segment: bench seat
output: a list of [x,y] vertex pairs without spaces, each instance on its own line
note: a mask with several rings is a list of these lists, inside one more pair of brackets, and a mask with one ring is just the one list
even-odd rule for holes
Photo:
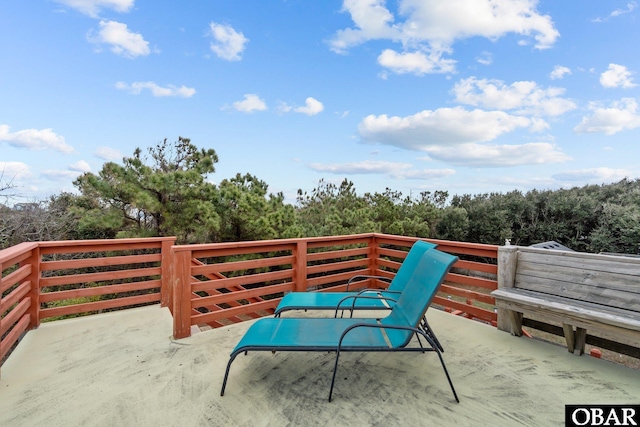
[[[510,319],[511,333],[518,336],[522,335],[522,314],[534,315],[547,320],[563,324],[566,339],[568,330],[566,326],[573,326],[577,328],[570,336],[567,344],[569,352],[574,352],[576,344],[581,345],[583,340],[577,336],[588,330],[607,336],[616,336],[618,341],[636,347],[640,347],[640,313],[613,307],[609,307],[589,302],[570,299],[553,295],[543,294],[538,292],[514,288],[494,290],[491,294],[496,300],[496,307],[508,310],[508,315],[515,318]],[[583,348],[578,350],[584,352]]]
[[518,336],[522,335],[523,316],[533,316],[544,322],[561,323],[569,352],[583,354],[587,330],[613,341],[640,349],[640,258],[604,255],[542,249],[504,246],[498,249],[499,266],[498,289],[492,292],[498,311],[499,328]]

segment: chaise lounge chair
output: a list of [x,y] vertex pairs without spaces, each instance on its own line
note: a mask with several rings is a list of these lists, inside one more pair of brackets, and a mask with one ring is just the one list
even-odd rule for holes
[[425,241],[416,241],[412,247],[392,280],[383,276],[358,275],[351,278],[347,284],[347,291],[352,283],[365,279],[373,278],[389,282],[388,289],[364,289],[357,292],[293,292],[285,295],[274,311],[275,317],[279,317],[283,312],[291,310],[335,310],[336,308],[350,310],[379,310],[391,308],[404,288],[407,280],[415,266],[419,261],[425,252],[436,247],[436,245]]
[[[364,352],[385,351],[389,352],[410,351],[419,352],[436,351],[456,401],[459,400],[439,349],[432,337],[419,327],[420,322],[448,271],[457,260],[455,256],[433,249],[425,252],[410,273],[406,273],[407,279],[405,287],[387,317],[381,319],[327,318],[262,318],[253,323],[232,352],[226,370],[220,395],[224,395],[231,364],[240,353],[252,351],[297,351],[336,352],[336,356],[329,396],[331,402],[340,353],[348,351],[353,352]],[[419,347],[407,347],[414,334],[424,337],[430,347],[424,347],[419,339]]]
[[[395,304],[414,268],[426,252],[436,247],[435,244],[419,240],[414,243],[393,279],[384,276],[356,275],[347,282],[347,292],[293,292],[285,295],[274,311],[274,317],[280,317],[283,312],[294,310],[335,310],[337,318],[337,310],[349,310],[352,318],[354,310],[390,310]],[[352,284],[362,280],[372,278],[389,282],[387,289],[374,289],[368,288],[357,291],[348,291]],[[433,338],[440,351],[445,351],[424,317],[421,322],[420,327]]]

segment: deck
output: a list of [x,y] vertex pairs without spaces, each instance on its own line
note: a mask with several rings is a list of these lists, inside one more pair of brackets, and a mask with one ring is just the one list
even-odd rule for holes
[[113,426],[310,425],[454,425],[458,426],[507,425],[564,425],[564,404],[595,403],[637,404],[640,393],[640,371],[588,356],[576,357],[562,347],[532,339],[515,337],[484,324],[436,310],[428,310],[429,321],[445,348],[444,356],[462,403],[456,405],[435,354],[342,354],[333,402],[326,402],[334,355],[321,353],[250,353],[234,362],[225,396],[220,398],[220,386],[229,354],[251,322],[244,322],[195,334],[182,340],[172,340],[173,319],[168,309],[158,305],[41,324],[39,328],[30,331],[2,367],[0,382],[0,426]]

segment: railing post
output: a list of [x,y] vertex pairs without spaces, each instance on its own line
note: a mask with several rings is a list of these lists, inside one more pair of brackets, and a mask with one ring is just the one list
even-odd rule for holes
[[[514,287],[517,262],[517,246],[500,246],[498,249],[498,273],[497,275],[498,289],[505,288],[510,288]],[[511,330],[511,326],[508,313],[506,309],[498,308],[497,313],[497,326],[499,330],[510,332]]]
[[30,315],[30,320],[29,329],[36,329],[40,324],[40,278],[41,274],[40,269],[41,258],[39,245],[31,251],[31,257],[25,262],[31,265],[31,272],[28,279],[31,284],[31,289],[29,293],[30,303],[29,313]]
[[171,247],[175,244],[175,239],[170,240],[163,240],[161,246],[161,291],[160,289],[161,297],[161,307],[169,307],[173,309],[172,305],[171,272],[172,265],[171,254]]
[[[370,270],[368,274],[371,275],[378,275],[379,263],[378,265],[379,257],[379,247],[377,239],[374,234],[371,239],[369,243],[369,255],[370,259],[369,266]],[[378,287],[378,282],[377,280],[370,283],[369,287]]]
[[298,240],[296,246],[295,250],[294,281],[294,292],[303,292],[307,291],[307,276],[306,272],[307,268],[307,240]]
[[173,308],[173,318],[174,322],[173,335],[175,339],[185,338],[191,336],[191,264],[192,252],[189,250],[181,250],[174,253],[172,270]]

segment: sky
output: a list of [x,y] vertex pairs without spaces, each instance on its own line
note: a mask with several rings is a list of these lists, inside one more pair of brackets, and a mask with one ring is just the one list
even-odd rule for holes
[[0,183],[14,187],[1,193],[16,202],[38,200],[63,191],[75,191],[73,180],[84,172],[98,173],[106,161],[120,162],[138,147],[144,151],[162,141],[187,137],[199,148],[214,148],[220,158],[215,173],[207,178],[214,183],[248,172],[267,183],[272,193],[283,192],[286,201],[294,204],[298,188],[309,193],[322,181],[338,184],[346,178],[353,182],[358,193],[383,192],[388,188],[416,198],[421,191],[448,191],[450,195],[555,189],[640,178],[640,8],[637,1],[457,0],[54,0],[2,0],[0,10]]

